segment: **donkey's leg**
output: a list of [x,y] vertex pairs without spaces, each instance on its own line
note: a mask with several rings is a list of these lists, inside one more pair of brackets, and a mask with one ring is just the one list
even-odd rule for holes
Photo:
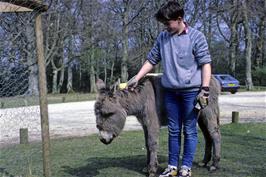
[[212,119],[210,120],[209,120],[207,129],[212,139],[213,143],[213,162],[211,166],[210,167],[210,171],[213,171],[219,168],[219,164],[221,153],[221,138],[220,129],[218,124],[217,119]]
[[[157,169],[158,164],[157,155],[158,144],[159,130],[159,125],[157,131],[156,130],[150,131],[153,129],[151,128],[150,127],[150,121],[147,122],[144,117],[138,116],[137,117],[140,122],[141,122],[143,130],[144,130],[145,144],[146,149],[147,153],[147,168],[144,168],[142,171],[145,173],[149,173],[149,175],[150,177],[155,176]],[[158,131],[158,133],[156,132]]]
[[150,177],[155,176],[156,174],[157,169],[158,165],[158,159],[157,154],[158,148],[159,130],[159,122],[157,116],[157,115],[153,110],[152,114],[151,112],[146,113],[148,114],[143,117],[143,126],[145,137],[147,151],[147,155],[148,171]]
[[146,125],[141,126],[143,127],[145,140],[145,145],[147,153],[147,160],[146,158],[147,162],[147,167],[149,165],[150,161],[150,152],[148,144],[148,130]]
[[221,155],[221,136],[219,128],[217,128],[211,135],[212,138],[214,143],[213,144],[213,157],[212,161],[213,161],[212,165],[210,167],[210,171],[213,171],[217,169],[218,167],[219,169],[219,163]]
[[148,140],[149,158],[149,163],[148,168],[149,176],[151,177],[156,175],[158,164],[158,159],[157,155],[158,147],[159,129],[159,127],[157,130],[153,130],[153,128],[152,127],[148,127]]
[[207,128],[207,126],[204,121],[204,118],[200,116],[198,120],[198,124],[200,128],[201,129],[204,136],[205,142],[205,150],[204,157],[201,163],[198,164],[201,166],[205,166],[203,167],[207,166],[208,162],[211,160],[212,152],[212,146],[213,142],[211,137]]

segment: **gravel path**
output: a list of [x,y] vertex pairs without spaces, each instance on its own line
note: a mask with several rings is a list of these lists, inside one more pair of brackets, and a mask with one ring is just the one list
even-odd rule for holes
[[240,93],[221,95],[219,98],[219,102],[221,114],[221,122],[222,124],[231,122],[232,112],[233,111],[238,111],[240,115],[240,122],[266,122],[266,92],[238,92]]
[[[84,136],[98,132],[95,126],[94,101],[88,101],[86,102],[80,102],[56,104],[52,104],[48,106],[49,113],[50,133],[51,138],[65,137]],[[26,107],[7,109],[0,109],[0,147],[9,144],[19,143],[19,128],[28,128],[30,141],[38,141],[41,139],[40,130],[40,123],[39,106],[30,106]],[[240,122],[266,122],[266,92],[241,92],[233,95],[231,94],[220,95],[219,101],[221,114],[221,123],[223,124],[231,122],[231,117],[232,111],[240,111]],[[141,129],[140,125],[133,116],[129,116],[126,121],[125,130],[132,130]]]

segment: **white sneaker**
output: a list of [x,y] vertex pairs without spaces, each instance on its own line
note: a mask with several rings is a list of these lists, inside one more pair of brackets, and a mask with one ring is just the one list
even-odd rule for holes
[[190,168],[186,166],[181,166],[181,169],[179,171],[179,176],[177,177],[191,177],[191,175],[192,173]]
[[177,173],[177,168],[171,167],[168,166],[165,170],[159,177],[177,177],[178,171]]

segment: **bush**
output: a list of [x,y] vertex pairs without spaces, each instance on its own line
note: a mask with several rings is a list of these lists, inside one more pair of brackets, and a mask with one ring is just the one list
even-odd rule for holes
[[262,67],[255,67],[255,68],[252,73],[253,77],[254,86],[255,85],[266,86],[266,80],[263,78],[266,78],[266,66]]

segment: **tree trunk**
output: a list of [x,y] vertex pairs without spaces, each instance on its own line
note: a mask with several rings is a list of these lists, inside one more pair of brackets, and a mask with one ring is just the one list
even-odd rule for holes
[[[155,29],[156,35],[159,35],[160,31],[162,30],[160,26],[160,24],[157,20],[155,23],[157,24],[154,25]],[[155,9],[159,9],[162,3],[161,0],[156,0],[153,5]],[[155,73],[160,73],[161,71],[161,62],[159,63],[155,66],[154,72],[155,70]],[[154,42],[155,41],[152,41],[152,45]],[[141,63],[144,64],[144,63],[145,62]],[[151,47],[153,46],[148,46]]]
[[35,65],[29,67],[29,84],[27,92],[28,95],[35,96],[39,95],[38,82],[38,71],[37,64],[33,64]]
[[34,96],[39,95],[38,82],[38,70],[36,58],[35,51],[33,50],[35,47],[34,43],[35,43],[33,35],[34,33],[34,28],[31,27],[33,26],[27,25],[26,28],[26,39],[27,43],[26,48],[26,54],[28,66],[29,75],[28,82],[28,89],[26,93],[27,95],[31,95]]
[[229,62],[230,74],[234,76],[235,77],[236,58],[236,54],[238,45],[238,36],[237,32],[238,18],[238,0],[233,0],[233,4],[234,10],[232,13],[231,22],[231,34],[230,39],[229,56]]
[[73,90],[73,71],[71,66],[69,63],[68,67],[68,71],[67,86],[67,93],[75,92]]
[[[208,27],[206,26],[208,26],[207,21],[208,23],[207,16],[207,12],[203,12],[202,16],[203,30],[204,35],[207,36],[207,31]],[[206,0],[203,0],[202,7],[203,9],[207,9],[206,6]]]
[[65,68],[63,65],[62,68],[60,71],[60,77],[57,89],[57,93],[61,93],[61,91],[63,84],[65,72]]
[[[265,43],[266,39],[266,22],[265,24],[266,18],[266,14],[264,13],[264,19],[263,21],[264,23],[262,31],[263,35],[262,37],[263,41],[263,46],[262,61],[262,65],[265,66],[266,66],[266,41]],[[266,1],[264,1],[264,12],[266,11]]]
[[237,23],[235,22],[232,23],[231,32],[231,36],[229,52],[229,60],[230,74],[234,76],[235,76],[236,59],[236,55],[238,43],[237,36]]
[[82,86],[82,68],[83,67],[79,66],[79,88],[83,87]]
[[94,49],[91,50],[91,53],[90,62],[91,60],[90,65],[90,93],[96,93],[97,91],[96,86],[95,71],[93,63],[95,62],[93,62],[95,59],[95,53]]
[[243,9],[243,15],[244,19],[243,21],[245,33],[245,41],[246,47],[245,51],[246,69],[246,86],[247,90],[252,90],[253,88],[252,76],[251,69],[251,62],[252,40],[251,31],[249,25],[249,20],[247,12],[248,8],[247,10],[246,0],[244,0],[242,1]]
[[53,70],[53,80],[52,93],[55,94],[57,93],[57,82],[58,70],[54,69]]
[[121,65],[121,81],[123,82],[127,82],[128,78],[128,65],[127,67],[128,59],[128,12],[126,9],[123,15],[123,26],[122,33],[123,37],[122,42],[123,53]]
[[[259,67],[263,67],[263,64],[266,64],[264,63],[263,62],[265,54],[266,46],[265,47],[266,43],[265,42],[266,38],[266,34],[264,33],[266,33],[265,29],[266,31],[265,24],[266,26],[265,20],[266,22],[266,15],[265,15],[260,18],[260,22],[258,27],[259,33],[258,38],[257,36],[256,48],[255,65]],[[264,0],[264,10],[266,10],[266,3]]]
[[[212,13],[209,12],[208,19],[207,18],[208,22],[208,28],[207,37],[207,41],[209,45],[210,46],[212,42],[212,21],[213,17]],[[209,2],[209,7],[211,4],[211,2]]]
[[110,81],[113,81],[113,76],[114,78],[113,74],[114,76],[114,64],[115,64],[113,60],[112,61],[111,65],[111,69],[110,73],[111,71]]
[[[64,77],[64,71],[65,67],[64,63],[63,58],[64,57],[62,53],[61,58],[57,59],[59,60],[58,63],[59,67],[57,67],[54,60],[56,59],[54,57],[51,62],[52,63],[53,75],[53,87],[52,92],[53,94],[58,93],[60,93],[61,88],[63,83]],[[61,71],[59,81],[58,83],[58,72]],[[63,52],[63,49],[62,50]]]
[[68,45],[69,50],[68,51],[68,56],[64,59],[66,60],[65,63],[67,63],[67,93],[69,93],[73,92],[73,75],[72,64],[71,66],[72,61],[71,60],[73,56],[72,54],[72,50],[74,50],[74,48],[72,44],[74,39],[73,35],[71,35],[71,38],[67,38],[67,41],[66,41]]
[[104,59],[104,81],[106,84],[107,80],[107,64],[106,57],[107,57],[105,54]]

